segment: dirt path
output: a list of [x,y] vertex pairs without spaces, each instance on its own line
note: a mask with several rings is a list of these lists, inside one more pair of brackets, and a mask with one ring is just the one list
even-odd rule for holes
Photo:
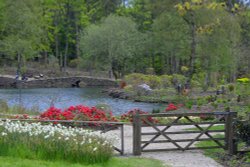
[[[142,153],[141,157],[151,158],[160,160],[164,162],[165,164],[170,165],[173,167],[222,167],[222,166],[212,159],[203,155],[202,151],[200,150],[189,150],[187,151],[174,151],[160,152]],[[124,130],[125,142],[125,154],[128,156],[132,156],[132,127],[130,126],[125,126]],[[173,139],[179,139],[190,138],[190,139],[194,138],[199,134],[188,134],[188,138],[186,134],[179,134],[177,135],[168,135]],[[166,144],[160,144],[150,145],[146,148],[175,148],[172,144],[168,144],[164,143]],[[174,126],[176,127],[171,127],[167,132],[180,131],[187,128],[191,128],[191,126]],[[155,132],[150,128],[143,128],[143,132]],[[116,131],[108,132],[110,133],[114,133],[119,136],[120,132],[118,130]],[[189,143],[183,143],[179,144],[183,147],[184,147]],[[152,136],[150,136],[142,139],[146,139],[148,140],[152,138]],[[163,137],[159,137],[159,139],[164,139]],[[116,144],[119,145],[119,143]],[[206,136],[201,136],[204,137]]]

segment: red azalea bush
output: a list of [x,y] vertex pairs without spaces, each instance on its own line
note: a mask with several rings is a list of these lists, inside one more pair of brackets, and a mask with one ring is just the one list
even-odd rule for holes
[[113,115],[112,116],[112,112],[108,113],[94,107],[89,107],[81,105],[76,105],[78,106],[71,106],[63,111],[54,107],[51,107],[46,111],[40,115],[41,120],[42,119],[53,120],[72,120],[91,121],[117,121]]
[[[141,114],[148,114],[148,112],[143,111],[139,109],[133,109],[131,110],[126,113],[122,115],[121,115],[120,119],[123,121],[128,122],[133,122],[133,115],[135,115],[138,111],[140,115]],[[155,119],[151,117],[147,117],[146,119],[150,122],[154,123],[158,123],[158,120]],[[143,121],[144,125],[146,123],[144,119]]]
[[172,103],[171,102],[165,110],[166,111],[170,111],[177,110],[179,108],[176,106]]

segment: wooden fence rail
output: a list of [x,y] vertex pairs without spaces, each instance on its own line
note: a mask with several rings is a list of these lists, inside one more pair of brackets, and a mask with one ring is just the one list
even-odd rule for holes
[[[177,150],[186,151],[184,150],[205,149],[221,148],[227,150],[229,154],[235,154],[237,151],[237,146],[235,136],[235,131],[233,123],[238,115],[234,112],[222,112],[200,113],[170,113],[148,114],[140,114],[137,112],[133,117],[133,155],[141,155],[142,152],[170,151]],[[162,144],[166,143],[170,143],[175,147],[172,148],[146,149],[149,145],[155,144],[156,143],[160,143]],[[217,146],[197,147],[192,147],[193,144],[198,141],[213,141]],[[197,130],[182,129],[181,131],[168,131],[170,127],[179,126],[187,126],[192,124]],[[187,138],[175,139],[170,135],[179,135],[182,134],[197,134],[193,139]],[[171,118],[172,121],[165,124],[152,121],[155,117]],[[195,121],[194,117],[212,117],[216,119],[213,121],[203,121],[199,122]],[[222,130],[211,130],[211,126],[218,125],[224,125],[225,128]],[[224,137],[215,137],[210,133],[224,133]],[[142,128],[149,127],[154,131],[146,132],[142,132]],[[146,136],[152,136],[150,140],[141,139]],[[185,142],[188,143],[184,146],[180,144]],[[185,122],[180,122],[181,118],[185,120]],[[208,138],[202,138],[202,136],[206,136]],[[160,137],[165,139],[159,139]]]

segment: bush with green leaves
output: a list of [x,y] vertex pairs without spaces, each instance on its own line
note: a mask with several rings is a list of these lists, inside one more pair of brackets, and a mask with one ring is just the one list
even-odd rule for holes
[[206,82],[206,74],[205,72],[201,72],[199,73],[195,73],[192,78],[191,81],[191,86],[194,87],[201,87],[203,91],[206,91],[208,88],[208,84]]
[[150,86],[150,87],[154,89],[156,88],[160,88],[161,84],[161,80],[160,77],[159,77],[155,75],[146,75],[138,73],[132,73],[134,74],[130,74],[125,76],[125,80],[128,85],[131,85],[135,87],[141,84],[146,84]]
[[186,84],[187,80],[187,78],[183,75],[178,74],[174,74],[172,75],[173,79],[172,80],[174,86],[175,84],[175,86],[179,84],[183,85]]
[[161,84],[161,80],[160,77],[159,77],[155,75],[145,75],[145,83],[149,85],[150,87],[154,89],[159,88],[160,88]]
[[145,83],[145,75],[140,73],[131,73],[133,74],[126,75],[125,78],[126,83],[129,85],[135,86]]
[[163,88],[167,88],[172,86],[172,84],[173,76],[169,75],[162,75],[160,76],[161,82],[161,87]]
[[243,121],[237,121],[235,125],[236,125],[237,134],[240,140],[246,143],[247,146],[250,146],[250,121],[246,121],[242,122]]

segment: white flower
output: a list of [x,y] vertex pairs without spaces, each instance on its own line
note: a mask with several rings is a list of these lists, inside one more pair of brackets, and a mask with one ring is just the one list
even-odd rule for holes
[[50,137],[51,136],[47,135],[43,138],[46,139]]
[[3,132],[0,134],[3,136],[7,136],[7,133]]

